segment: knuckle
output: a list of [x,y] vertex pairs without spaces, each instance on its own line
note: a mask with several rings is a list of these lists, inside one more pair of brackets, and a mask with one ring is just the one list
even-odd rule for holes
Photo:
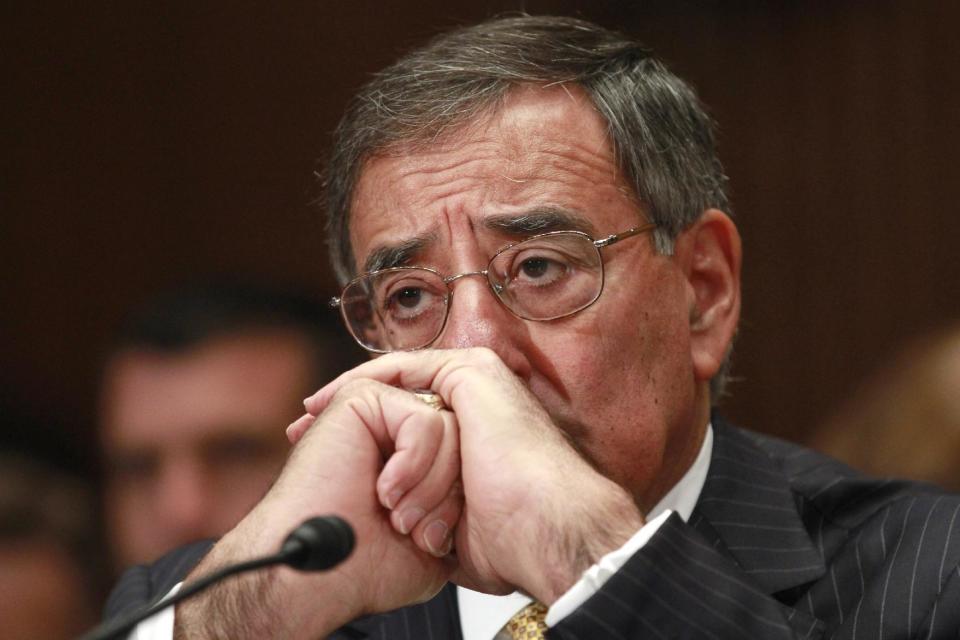
[[335,397],[339,397],[343,398],[353,396],[360,395],[364,393],[368,393],[373,384],[372,380],[364,379],[355,379],[347,382],[336,392]]
[[374,397],[374,387],[378,384],[368,379],[355,379],[344,383],[332,396],[325,413],[335,409],[339,411],[347,408],[357,413],[363,413],[364,408],[369,405]]
[[368,387],[371,383],[370,379],[362,378],[356,378],[345,383],[341,389],[341,392],[347,391],[346,392],[362,390]]

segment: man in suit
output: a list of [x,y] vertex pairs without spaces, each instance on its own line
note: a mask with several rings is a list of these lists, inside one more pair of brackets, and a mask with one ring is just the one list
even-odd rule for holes
[[[740,312],[740,239],[731,219],[710,122],[691,89],[640,46],[616,34],[573,19],[518,17],[497,20],[444,35],[375,77],[353,102],[339,127],[327,175],[328,230],[335,267],[346,285],[339,301],[346,323],[361,346],[381,356],[346,373],[305,401],[307,413],[287,429],[294,449],[280,477],[264,500],[214,546],[191,547],[128,575],[111,599],[114,613],[167,592],[202,557],[190,577],[276,549],[290,528],[313,513],[339,513],[354,525],[358,544],[352,556],[332,572],[306,575],[280,568],[225,583],[164,617],[158,633],[178,637],[513,638],[517,626],[558,638],[652,638],[954,637],[960,628],[957,523],[960,500],[919,487],[869,481],[807,451],[735,429],[713,413]],[[421,402],[406,389],[429,389],[444,402],[440,410]]]

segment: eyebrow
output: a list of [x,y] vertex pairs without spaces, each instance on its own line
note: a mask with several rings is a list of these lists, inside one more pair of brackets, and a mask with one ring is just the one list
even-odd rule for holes
[[[533,209],[520,214],[505,214],[493,215],[483,219],[482,224],[485,228],[519,238],[534,234],[560,230],[573,230],[595,235],[595,227],[585,216],[570,210],[553,206],[546,206]],[[366,259],[363,266],[364,273],[410,265],[418,254],[422,253],[429,244],[437,241],[437,235],[434,231],[391,245],[383,245],[372,251]]]
[[436,241],[436,233],[430,233],[417,236],[394,245],[387,245],[379,247],[370,253],[364,263],[363,272],[369,272],[403,266],[410,264],[414,256],[422,252],[427,245]]
[[584,232],[591,236],[595,234],[595,228],[588,218],[576,212],[559,207],[548,206],[535,209],[516,215],[494,215],[483,219],[483,225],[488,229],[516,236],[520,236],[562,230],[571,230]]

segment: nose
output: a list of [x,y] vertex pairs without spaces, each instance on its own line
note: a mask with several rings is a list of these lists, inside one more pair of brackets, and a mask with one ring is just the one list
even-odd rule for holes
[[166,529],[171,543],[178,545],[218,533],[208,530],[207,524],[210,517],[210,503],[207,486],[207,479],[199,461],[179,461],[179,463],[168,465],[159,484],[157,499],[163,521],[156,525]]
[[530,361],[527,356],[529,337],[525,321],[516,317],[501,304],[491,289],[484,274],[480,272],[472,272],[464,275],[477,277],[458,277],[450,281],[452,293],[446,322],[443,332],[435,344],[439,348],[456,348],[487,347],[494,351],[515,374],[524,379],[529,376],[531,369]]

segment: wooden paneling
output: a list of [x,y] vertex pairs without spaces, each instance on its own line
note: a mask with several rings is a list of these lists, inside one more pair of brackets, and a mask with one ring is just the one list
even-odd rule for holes
[[319,220],[309,207],[312,165],[351,90],[402,50],[444,26],[513,8],[574,13],[626,30],[649,42],[699,89],[722,127],[722,145],[745,247],[745,310],[728,413],[748,426],[797,438],[828,412],[883,355],[914,334],[960,317],[960,217],[957,212],[960,79],[955,31],[960,5],[949,2],[419,2],[416,10],[370,1],[241,7],[233,3],[130,4],[14,9],[5,21],[4,55],[11,91],[5,93],[0,248],[4,257],[0,335],[4,394],[36,413],[64,424],[79,441],[89,434],[98,356],[122,312],[157,290],[202,274],[239,271],[297,282],[325,295],[334,289],[320,240]]

